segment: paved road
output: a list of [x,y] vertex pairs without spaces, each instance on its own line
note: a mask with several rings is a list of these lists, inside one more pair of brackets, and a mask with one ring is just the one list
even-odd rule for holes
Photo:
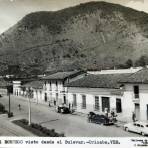
[[[46,105],[36,104],[37,103],[33,103],[31,104],[32,114],[32,122],[39,123],[51,129],[55,129],[58,132],[64,132],[66,136],[89,137],[136,137],[141,136],[134,133],[125,132],[121,127],[109,126],[106,127],[106,126],[94,124],[92,123],[87,123],[86,117],[78,116],[80,115],[63,114],[59,114],[55,112],[54,108],[50,108]],[[11,96],[11,109],[14,114],[14,117],[8,120],[10,120],[24,118],[28,119],[28,102],[24,100],[19,97]],[[0,102],[7,106],[6,107],[8,110],[8,98],[7,96],[5,97],[0,98]],[[18,108],[18,104],[21,104],[22,109],[21,112]]]

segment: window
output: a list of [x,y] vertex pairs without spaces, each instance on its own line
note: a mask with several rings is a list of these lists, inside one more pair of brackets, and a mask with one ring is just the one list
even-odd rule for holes
[[76,107],[77,105],[77,101],[76,94],[73,94],[73,106]]
[[95,108],[93,108],[97,111],[99,111],[100,107],[99,106],[99,97],[97,96],[95,96]]
[[82,95],[82,109],[86,109],[86,95]]
[[63,101],[65,105],[66,103],[66,96],[65,95],[63,97],[64,101]]
[[45,80],[44,87],[45,85],[45,90],[47,90],[47,88],[46,84],[47,84]]
[[55,85],[56,83],[56,90],[58,90],[58,82],[56,81]]
[[121,113],[122,111],[122,106],[121,99],[120,98],[116,98],[116,111],[117,113]]
[[52,89],[52,85],[50,81],[50,92]]
[[139,98],[139,86],[135,85],[137,86],[134,86],[134,94],[135,98]]

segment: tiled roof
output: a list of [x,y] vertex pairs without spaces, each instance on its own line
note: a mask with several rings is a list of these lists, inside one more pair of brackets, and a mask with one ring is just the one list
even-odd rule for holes
[[78,87],[93,88],[115,88],[115,89],[120,87],[120,85],[122,85],[117,82],[119,81],[132,74],[99,74],[97,75],[89,75],[77,80],[70,83],[68,83],[64,86],[73,87]]
[[148,84],[148,68],[143,68],[143,69],[131,75],[125,79],[121,80],[120,79],[120,83],[139,83]]
[[42,79],[46,80],[44,79],[49,80],[64,80],[64,79],[73,77],[78,75],[79,74],[83,72],[79,71],[69,71],[67,72],[58,72],[54,74],[48,75],[50,76],[46,76]]
[[24,84],[24,85],[21,86],[23,87],[31,87],[37,89],[42,89],[44,84],[44,82],[40,80],[35,80],[37,81],[32,81]]

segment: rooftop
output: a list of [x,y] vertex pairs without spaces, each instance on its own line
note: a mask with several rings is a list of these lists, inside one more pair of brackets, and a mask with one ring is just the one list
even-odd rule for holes
[[44,84],[44,82],[40,80],[35,80],[37,81],[32,81],[24,84],[24,85],[21,86],[23,87],[31,87],[37,89],[42,89]]
[[67,72],[59,72],[49,75],[50,76],[46,76],[42,79],[47,80],[63,80],[67,78],[72,78],[76,76],[78,76],[76,75],[83,73],[80,71],[69,71]]
[[144,68],[139,71],[131,75],[125,79],[121,80],[120,79],[120,83],[139,83],[148,84],[148,68]]
[[77,87],[92,88],[111,88],[116,89],[120,88],[120,85],[122,85],[117,82],[119,81],[126,78],[127,77],[131,75],[132,74],[127,73],[129,74],[103,74],[93,75],[89,75],[78,80],[74,81],[70,83],[68,83],[64,86],[71,87]]

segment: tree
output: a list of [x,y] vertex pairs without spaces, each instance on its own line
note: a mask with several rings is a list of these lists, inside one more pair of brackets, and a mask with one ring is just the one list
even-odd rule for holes
[[147,65],[148,57],[147,57],[143,55],[144,56],[142,56],[135,62],[135,66],[142,66],[143,67]]
[[128,59],[125,63],[125,67],[128,68],[132,67],[133,65],[133,61],[130,59]]

